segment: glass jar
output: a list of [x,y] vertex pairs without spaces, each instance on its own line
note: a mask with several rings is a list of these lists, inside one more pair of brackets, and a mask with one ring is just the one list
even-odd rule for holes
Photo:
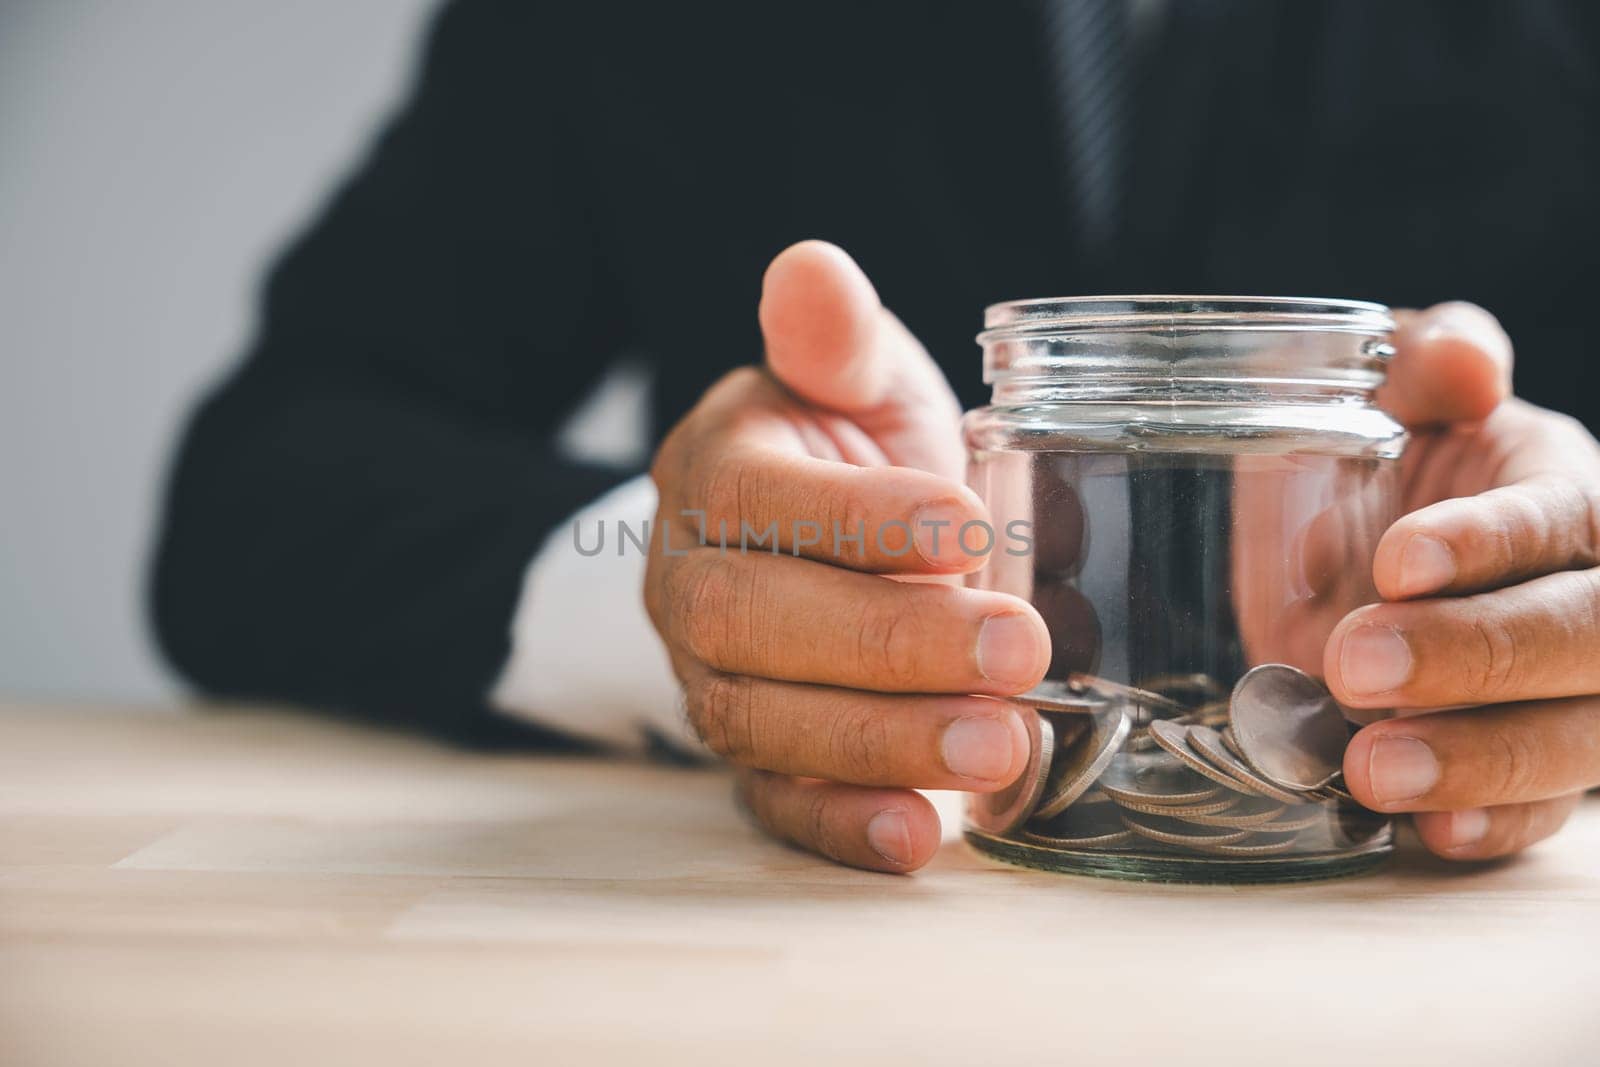
[[[985,854],[1030,867],[1144,880],[1245,882],[1319,878],[1371,868],[1392,849],[1390,824],[1352,802],[1335,770],[1354,723],[1320,685],[1325,641],[1344,614],[1377,598],[1370,571],[1377,540],[1397,515],[1398,469],[1405,431],[1373,403],[1390,354],[1391,317],[1381,305],[1341,300],[1250,297],[1135,296],[1018,301],[988,307],[980,340],[993,403],[965,416],[969,479],[1014,547],[992,553],[970,584],[1023,596],[1038,609],[1052,632],[1053,656],[1046,685],[1023,699],[1037,741],[1028,773],[1004,793],[970,798],[966,839]],[[1265,751],[1258,735],[1288,729],[1273,745],[1302,746],[1292,722],[1307,710],[1275,690],[1240,682],[1255,667],[1321,699],[1319,727],[1335,747],[1325,776],[1286,776],[1279,763],[1306,753]]]

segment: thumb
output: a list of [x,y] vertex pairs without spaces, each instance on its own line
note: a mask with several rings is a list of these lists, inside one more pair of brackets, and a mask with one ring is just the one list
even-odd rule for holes
[[766,347],[766,361],[773,375],[794,394],[817,406],[848,414],[872,413],[892,400],[916,403],[936,402],[949,411],[956,405],[942,374],[913,336],[881,304],[875,290],[859,266],[841,248],[820,240],[798,242],[776,255],[765,273],[758,315]]

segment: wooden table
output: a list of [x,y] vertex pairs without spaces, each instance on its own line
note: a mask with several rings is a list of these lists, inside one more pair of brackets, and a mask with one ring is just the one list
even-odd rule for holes
[[0,1064],[454,1064],[887,1062],[975,1065],[1073,1063],[1511,1064],[1600,1064],[1600,805],[1591,800],[1563,835],[1514,863],[1457,869],[1409,852],[1383,873],[1354,880],[1282,888],[1166,888],[1057,876],[992,865],[952,838],[930,869],[905,879],[840,869],[761,839],[734,811],[724,775],[623,762],[473,754],[279,712],[100,712],[66,708],[0,707]]

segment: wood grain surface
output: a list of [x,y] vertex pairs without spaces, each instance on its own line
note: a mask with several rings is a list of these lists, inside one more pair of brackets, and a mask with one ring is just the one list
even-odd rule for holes
[[1407,849],[1383,872],[1358,879],[1279,888],[1145,886],[1009,869],[976,856],[954,837],[957,797],[941,796],[948,842],[930,869],[902,878],[844,870],[762,839],[734,810],[726,775],[622,761],[470,753],[278,711],[119,710],[0,705],[0,1065],[717,1063],[1126,1064],[1600,1064],[1600,805],[1591,799],[1561,836],[1513,862],[1454,868]]

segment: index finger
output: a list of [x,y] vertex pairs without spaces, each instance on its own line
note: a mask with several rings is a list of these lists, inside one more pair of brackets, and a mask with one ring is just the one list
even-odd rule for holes
[[742,445],[702,459],[703,468],[687,480],[680,515],[663,517],[697,540],[703,531],[707,544],[745,551],[780,552],[852,569],[880,573],[958,574],[981,567],[991,552],[1004,550],[1006,532],[993,528],[986,507],[970,488],[931,473],[905,467],[866,467],[791,453],[772,446]]
[[1447,499],[1402,517],[1383,534],[1374,557],[1373,576],[1377,591],[1388,600],[1473,593],[1562,571],[1600,566],[1600,490],[1573,480],[1539,478],[1494,489],[1472,497]]

